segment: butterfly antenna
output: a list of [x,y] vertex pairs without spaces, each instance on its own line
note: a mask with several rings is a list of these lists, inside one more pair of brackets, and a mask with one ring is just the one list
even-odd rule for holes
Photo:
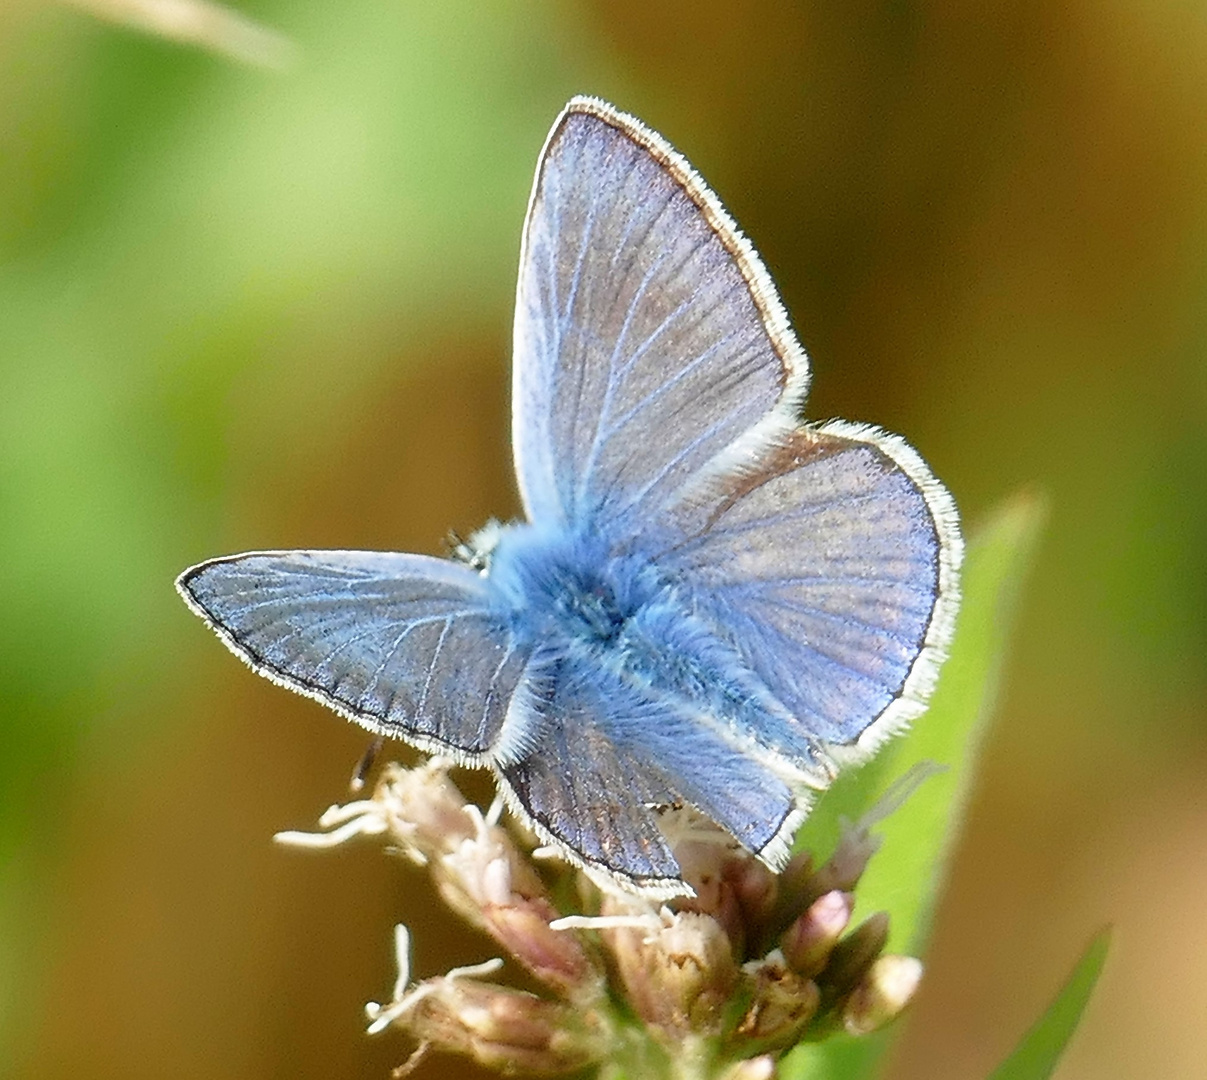
[[372,769],[384,744],[384,737],[376,736],[369,743],[354,769],[350,781],[350,790],[357,793],[363,789],[368,774]]

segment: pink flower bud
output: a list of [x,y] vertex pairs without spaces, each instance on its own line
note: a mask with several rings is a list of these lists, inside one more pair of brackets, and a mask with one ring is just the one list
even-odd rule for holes
[[849,923],[852,911],[853,897],[849,894],[834,890],[819,897],[781,936],[780,947],[790,968],[806,978],[814,978],[825,968],[832,952]]
[[442,977],[424,982],[413,990],[414,1004],[395,1021],[422,1043],[430,1044],[440,1049],[469,1056],[487,1067],[513,1072],[547,1074],[580,1069],[600,1057],[602,1042],[598,1017],[562,1003],[543,1000],[527,993],[473,980]]

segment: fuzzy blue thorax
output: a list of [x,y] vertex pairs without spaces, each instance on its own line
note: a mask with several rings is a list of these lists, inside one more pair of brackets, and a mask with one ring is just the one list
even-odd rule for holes
[[[487,581],[517,640],[541,652],[550,664],[588,665],[611,673],[652,703],[711,717],[713,722],[808,769],[816,760],[816,744],[796,737],[796,724],[747,664],[722,627],[706,616],[690,591],[647,558],[637,553],[614,554],[600,535],[524,524],[502,527],[492,538]],[[759,734],[770,731],[784,734],[770,740]]]
[[631,643],[638,626],[660,607],[675,607],[674,591],[649,561],[637,555],[614,556],[597,535],[517,523],[500,529],[490,556],[488,579],[499,606],[506,612],[516,639],[531,645],[544,644],[568,656],[583,656],[599,661]]

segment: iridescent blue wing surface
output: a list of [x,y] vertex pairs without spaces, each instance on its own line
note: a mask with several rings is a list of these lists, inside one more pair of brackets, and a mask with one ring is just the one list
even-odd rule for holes
[[529,696],[515,722],[524,731],[510,760],[497,763],[503,790],[544,839],[570,851],[573,859],[650,893],[682,894],[679,867],[658,824],[661,809],[689,807],[721,826],[747,848],[776,863],[786,858],[789,840],[803,814],[800,801],[775,771],[696,716],[594,665],[566,661],[531,680],[533,686],[546,685],[548,693]]
[[268,678],[325,704],[378,734],[402,737],[421,747],[468,761],[479,760],[498,735],[527,658],[514,643],[506,626],[490,609],[484,579],[468,567],[446,560],[407,554],[341,551],[287,551],[244,554],[205,562],[182,573],[176,585],[189,607],[210,624],[232,651]]
[[523,235],[514,332],[513,441],[519,487],[530,520],[571,525],[587,522],[623,538],[652,521],[685,481],[736,438],[773,412],[794,420],[808,391],[808,364],[759,258],[712,193],[682,156],[640,122],[593,98],[572,100],[555,123],[540,159]]
[[773,441],[735,447],[696,479],[695,487],[669,513],[671,542],[655,559],[677,579],[689,584],[694,602],[788,711],[788,719],[767,718],[750,737],[795,761],[805,760],[811,739],[862,754],[924,710],[949,642],[958,601],[957,575],[962,549],[953,501],[915,452],[899,438],[872,428],[835,421],[779,433]]

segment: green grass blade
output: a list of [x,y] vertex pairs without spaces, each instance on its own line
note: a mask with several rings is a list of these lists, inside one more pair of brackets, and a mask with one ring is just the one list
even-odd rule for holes
[[947,770],[930,778],[875,830],[884,840],[859,886],[858,899],[862,911],[887,910],[894,923],[888,948],[921,956],[928,945],[933,910],[946,879],[947,862],[962,827],[964,812],[976,773],[976,761],[997,695],[1002,660],[1022,583],[1043,518],[1043,507],[1034,497],[1020,497],[1008,504],[977,534],[969,547],[963,579],[964,597],[952,650],[930,707],[906,738],[889,745],[875,794],[878,798],[885,786],[919,763],[935,762]]
[[1063,987],[1043,1015],[1025,1036],[1013,1053],[991,1076],[989,1080],[1047,1080],[1052,1074],[1078,1024],[1103,968],[1110,942],[1109,927],[1096,935],[1080,959]]

